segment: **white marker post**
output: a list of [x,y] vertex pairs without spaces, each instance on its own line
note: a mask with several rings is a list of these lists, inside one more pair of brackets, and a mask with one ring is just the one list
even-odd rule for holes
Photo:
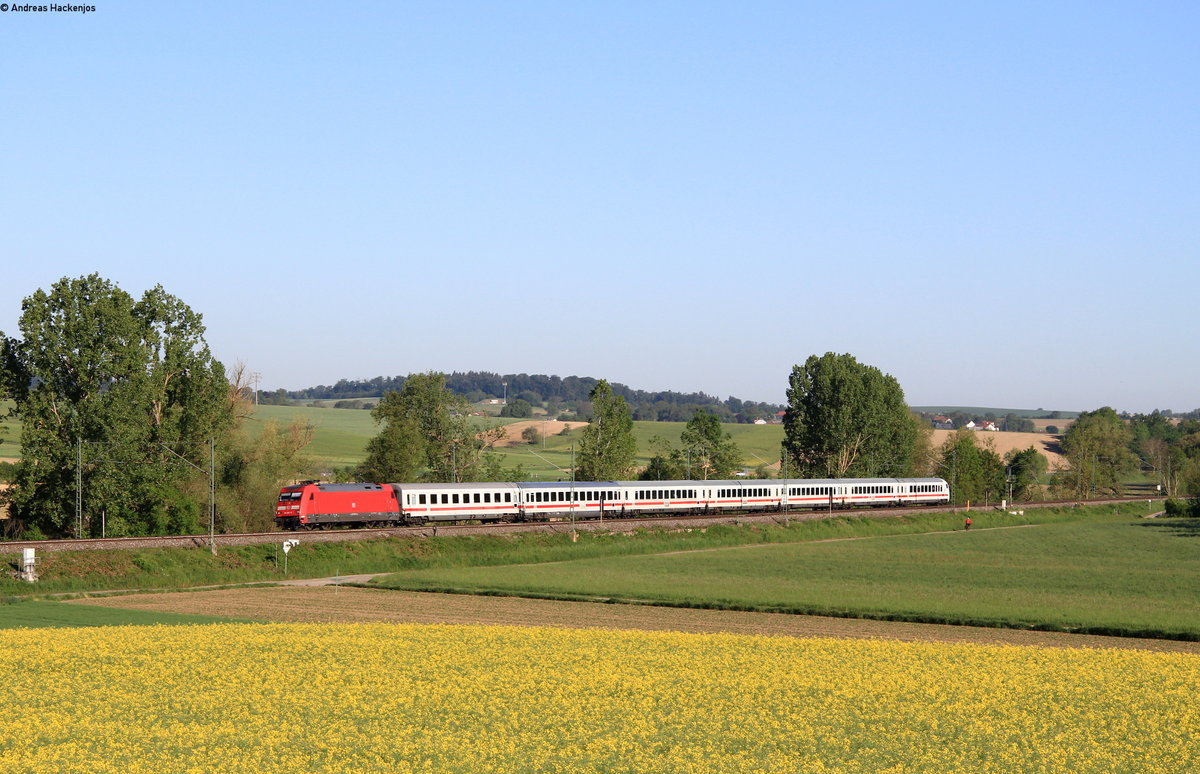
[[22,556],[21,565],[18,577],[29,582],[37,582],[35,548],[22,548]]
[[299,544],[299,540],[294,539],[284,541],[282,545],[285,556],[285,578],[288,572],[287,568],[288,558],[288,554],[292,548]]

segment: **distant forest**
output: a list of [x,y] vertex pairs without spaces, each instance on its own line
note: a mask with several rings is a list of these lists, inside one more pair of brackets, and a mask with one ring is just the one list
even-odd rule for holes
[[[588,395],[599,380],[591,377],[503,374],[471,371],[447,374],[447,386],[473,403],[489,399],[507,399],[510,405],[520,401],[544,409],[552,416],[569,415],[573,418],[586,418],[592,413]],[[689,421],[697,410],[703,409],[727,422],[751,423],[758,419],[770,420],[786,406],[742,400],[732,397],[722,400],[705,393],[651,392],[634,389],[618,383],[611,383],[612,391],[626,400],[636,421]],[[339,380],[335,385],[323,385],[295,391],[261,392],[260,401],[266,403],[287,403],[295,401],[332,400],[357,400],[380,397],[383,393],[402,389],[406,376],[385,377],[380,376],[367,380]]]

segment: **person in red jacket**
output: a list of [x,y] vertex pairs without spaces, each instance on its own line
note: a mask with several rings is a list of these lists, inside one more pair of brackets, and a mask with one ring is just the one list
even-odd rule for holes
[[969,516],[965,518],[964,527],[965,530],[969,530],[972,525],[972,520]]

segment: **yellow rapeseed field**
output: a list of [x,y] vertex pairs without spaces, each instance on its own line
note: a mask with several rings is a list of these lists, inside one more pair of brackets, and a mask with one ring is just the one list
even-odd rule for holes
[[661,633],[402,625],[245,625],[0,631],[0,771],[5,772],[558,772],[1104,772],[1186,772],[1200,770],[1200,656],[1109,650],[1076,650]]

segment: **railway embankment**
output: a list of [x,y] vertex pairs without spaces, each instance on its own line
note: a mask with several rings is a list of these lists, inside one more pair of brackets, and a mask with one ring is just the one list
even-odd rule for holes
[[[61,592],[84,593],[117,589],[174,589],[245,583],[273,583],[289,579],[434,568],[536,563],[767,543],[801,542],[836,538],[896,535],[961,529],[962,516],[956,508],[930,512],[904,513],[871,511],[820,517],[815,514],[762,514],[701,520],[680,518],[574,523],[567,521],[535,525],[448,525],[388,530],[338,530],[321,532],[225,536],[213,551],[206,535],[181,539],[150,538],[139,544],[75,546],[70,550],[54,550],[46,544],[37,543],[39,581],[31,583],[12,578],[21,553],[22,543],[0,544],[7,572],[0,580],[0,596],[25,596]],[[1142,516],[1155,510],[1143,500],[1119,504],[1028,509],[1018,511],[974,510],[975,528],[1062,522],[1080,518],[1086,513]],[[285,553],[283,540],[300,541]]]

